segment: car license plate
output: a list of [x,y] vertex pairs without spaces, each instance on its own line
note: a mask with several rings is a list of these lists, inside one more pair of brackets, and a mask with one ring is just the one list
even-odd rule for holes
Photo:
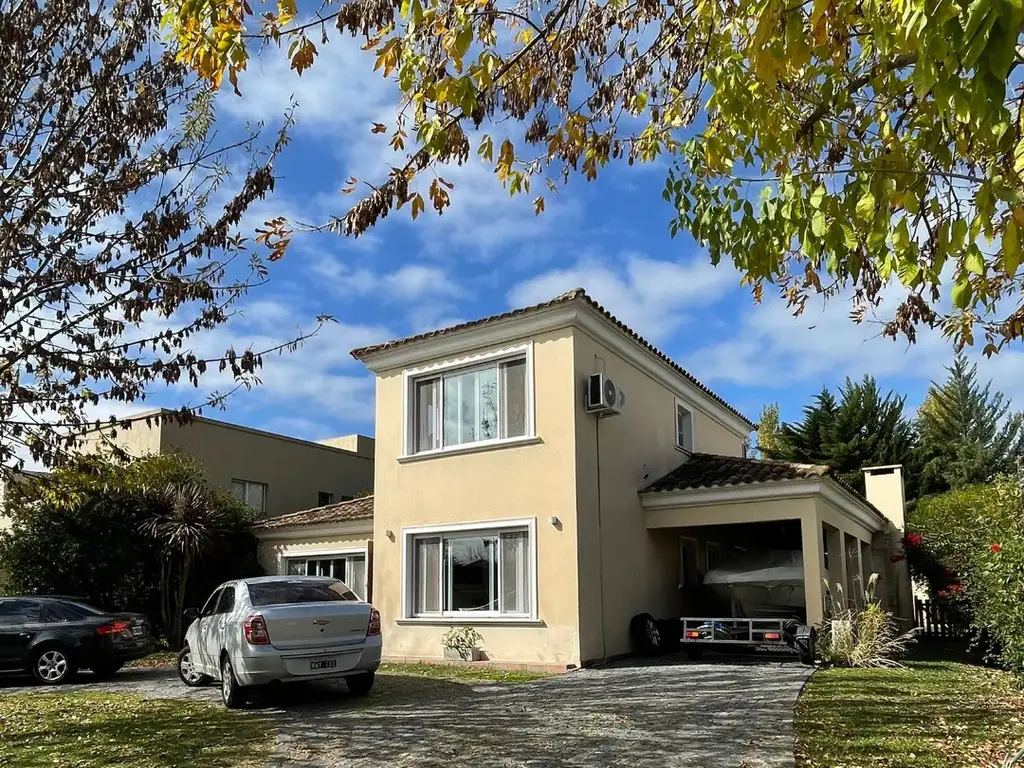
[[136,637],[141,637],[144,633],[144,627],[136,625],[132,627],[132,635]]
[[336,668],[337,664],[337,659],[323,659],[323,660],[310,661],[310,669],[311,671]]

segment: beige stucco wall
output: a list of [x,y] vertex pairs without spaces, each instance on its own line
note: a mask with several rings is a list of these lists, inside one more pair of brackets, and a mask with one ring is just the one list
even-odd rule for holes
[[336,499],[373,491],[373,461],[335,448],[225,424],[203,420],[182,426],[167,423],[162,426],[160,451],[167,452],[176,450],[196,458],[204,467],[211,483],[226,488],[236,479],[265,483],[267,487],[266,504],[267,517],[271,517],[318,506],[318,491],[332,492]]
[[343,496],[353,497],[373,491],[373,457],[368,451],[373,439],[357,436],[337,439],[352,450],[306,441],[217,421],[199,418],[186,426],[167,421],[147,425],[143,419],[135,420],[128,429],[117,428],[113,437],[109,428],[86,436],[79,443],[79,450],[85,453],[105,450],[104,443],[112,441],[129,455],[136,457],[177,451],[196,458],[202,465],[211,484],[230,489],[233,478],[267,484],[266,517],[317,507],[319,491],[331,492],[339,502]]
[[[648,530],[637,491],[682,463],[687,455],[675,447],[677,395],[583,331],[574,331],[576,376],[575,406],[577,454],[576,464],[579,531],[581,654],[586,662],[626,653],[630,650],[629,621],[635,614],[647,611],[658,618],[678,613],[678,533]],[[687,402],[692,415],[695,451],[743,456],[744,440]],[[603,371],[625,394],[625,403],[619,414],[600,419],[585,413],[583,393],[587,375]]]
[[154,422],[147,423],[141,419],[131,423],[130,427],[125,428],[117,427],[113,428],[105,427],[101,430],[88,433],[77,441],[77,448],[83,453],[107,453],[111,442],[130,456],[137,457],[159,454],[161,442],[161,425]]
[[[442,637],[453,622],[402,619],[402,532],[404,527],[535,518],[537,535],[537,625],[509,625],[481,619],[468,620],[484,638],[481,647],[492,661],[576,666],[580,663],[578,623],[579,599],[576,556],[574,390],[572,333],[568,329],[541,334],[533,339],[536,443],[425,458],[402,463],[396,458],[402,455],[403,371],[398,369],[378,373],[376,393],[376,441],[374,547],[374,599],[383,616],[385,657],[436,659],[443,657]],[[450,362],[488,351],[483,347],[441,362]],[[560,528],[548,522],[553,515],[560,520]],[[502,349],[518,345],[518,341],[501,344]]]

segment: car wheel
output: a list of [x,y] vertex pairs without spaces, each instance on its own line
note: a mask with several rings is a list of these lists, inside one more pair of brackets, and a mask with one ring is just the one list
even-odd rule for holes
[[122,668],[123,664],[119,663],[104,664],[106,665],[100,664],[94,665],[92,668],[93,678],[100,680],[106,680],[112,677]]
[[646,655],[656,655],[664,651],[664,639],[656,621],[650,614],[642,613],[633,617],[630,624],[630,635],[633,641],[634,648],[640,653]]
[[59,685],[70,681],[74,676],[77,670],[75,663],[67,649],[59,646],[48,646],[38,650],[33,654],[31,669],[33,675],[39,683],[47,685]]
[[230,709],[234,709],[242,707],[245,704],[246,694],[245,688],[239,684],[235,675],[230,659],[226,653],[222,656],[221,665],[221,688],[222,700],[225,706]]
[[213,678],[201,672],[194,666],[191,649],[186,644],[179,653],[177,666],[179,677],[186,686],[193,687],[198,687],[208,685]]
[[346,678],[346,683],[351,694],[358,696],[363,696],[368,695],[373,686],[375,678],[375,674],[371,672],[350,676]]

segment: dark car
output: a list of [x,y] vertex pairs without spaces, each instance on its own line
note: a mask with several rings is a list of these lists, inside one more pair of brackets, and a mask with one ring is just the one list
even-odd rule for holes
[[155,640],[152,630],[144,615],[133,613],[108,613],[77,600],[60,597],[27,596],[23,597],[0,597],[0,674],[18,674],[31,673],[39,683],[54,685],[68,682],[82,668],[91,669],[95,677],[103,678],[110,677],[128,661],[146,656],[154,650]]

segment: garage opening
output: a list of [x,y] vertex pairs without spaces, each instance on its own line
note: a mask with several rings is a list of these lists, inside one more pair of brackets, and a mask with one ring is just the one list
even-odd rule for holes
[[795,519],[736,524],[679,528],[679,616],[791,619],[803,625],[807,615],[802,554],[800,521]]

